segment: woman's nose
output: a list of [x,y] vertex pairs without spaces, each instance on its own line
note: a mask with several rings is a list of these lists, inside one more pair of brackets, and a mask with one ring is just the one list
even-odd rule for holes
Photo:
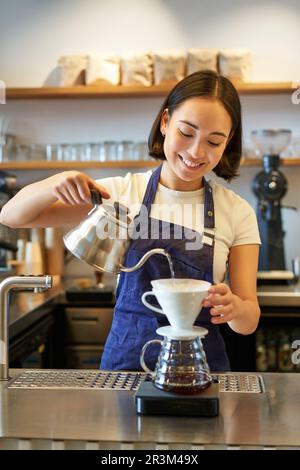
[[205,146],[202,142],[195,142],[193,146],[191,147],[190,152],[191,156],[195,159],[204,158],[207,156]]

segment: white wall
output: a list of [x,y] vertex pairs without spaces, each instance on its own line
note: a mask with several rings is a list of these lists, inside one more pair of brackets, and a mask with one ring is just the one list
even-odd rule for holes
[[[83,53],[95,51],[121,53],[165,48],[214,47],[219,48],[246,47],[251,50],[253,57],[253,81],[300,81],[300,0],[287,0],[283,3],[279,0],[225,0],[201,0],[54,0],[0,0],[0,80],[4,80],[7,86],[38,86],[55,84],[57,59],[60,55]],[[12,101],[0,106],[0,115],[6,115],[10,120],[10,131],[18,135],[19,140],[44,143],[49,142],[86,142],[107,139],[124,139],[143,140],[147,138],[151,124],[161,102],[159,98],[145,99],[41,101]],[[292,104],[290,95],[273,95],[269,96],[247,96],[242,98],[245,137],[252,129],[266,127],[291,128],[295,136],[300,135],[300,105]],[[286,247],[288,260],[299,254],[300,212],[283,211],[284,225],[287,232]],[[240,179],[232,184],[232,188],[245,197],[254,205],[255,199],[251,192],[251,182],[258,169],[242,168]],[[289,191],[283,202],[300,208],[298,191],[300,168],[283,169],[289,181]],[[20,182],[25,183],[40,178],[54,172],[24,172],[17,172]],[[100,175],[123,174],[122,170],[102,170]],[[99,172],[93,171],[92,175],[99,177]]]
[[0,0],[0,7],[0,55],[3,68],[2,79],[12,86],[38,86],[45,82],[55,67],[59,56],[64,54],[83,53],[94,50],[115,52],[121,54],[130,50],[139,51],[169,47],[210,47],[223,48],[241,46],[250,48],[254,56],[253,80],[295,80],[300,78],[298,46],[300,42],[300,8],[298,0],[288,0],[284,2],[280,0],[191,0]]

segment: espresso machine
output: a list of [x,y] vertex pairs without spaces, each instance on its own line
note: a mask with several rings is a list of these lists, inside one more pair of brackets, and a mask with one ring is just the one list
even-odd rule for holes
[[291,138],[291,131],[284,129],[265,129],[252,131],[251,136],[254,146],[262,156],[262,162],[263,170],[256,175],[253,182],[252,189],[257,199],[257,216],[260,234],[262,243],[259,258],[258,284],[278,284],[287,283],[294,280],[294,272],[286,270],[286,264],[284,246],[284,239],[285,233],[283,229],[282,216],[282,208],[284,207],[297,210],[294,207],[282,206],[281,201],[287,191],[288,185],[287,180],[284,175],[279,169],[280,163],[280,153],[289,145]]

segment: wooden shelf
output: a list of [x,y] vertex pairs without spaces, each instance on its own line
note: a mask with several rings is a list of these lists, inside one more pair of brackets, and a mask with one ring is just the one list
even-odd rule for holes
[[[257,167],[262,166],[262,162],[261,159],[253,158],[244,158],[242,161],[242,166],[251,167]],[[296,166],[300,166],[300,157],[298,158],[294,157],[296,158],[286,158],[281,159],[281,165],[284,166],[292,166],[292,167]]]
[[[151,161],[109,161],[105,162],[91,161],[48,161],[28,161],[20,162],[22,161],[0,162],[0,169],[21,170],[31,170],[64,169],[111,168],[129,168],[127,169],[149,168],[158,166],[161,163],[155,160]],[[252,158],[242,159],[242,166],[251,167],[261,167],[261,160]],[[300,158],[293,158],[289,159],[282,159],[282,166],[300,166]]]
[[[165,96],[176,83],[171,84],[147,87],[145,86],[102,86],[104,87],[95,86],[52,87],[28,88],[7,88],[6,93],[7,100],[58,99],[73,99],[100,98],[100,99],[111,98],[158,97]],[[295,87],[292,82],[275,82],[271,83],[265,82],[260,83],[235,83],[240,95],[278,94],[287,93],[291,93]]]
[[140,168],[155,167],[159,165],[159,162],[155,161],[136,161],[133,160],[129,161],[108,161],[104,162],[94,161],[22,161],[0,162],[0,169],[30,170],[60,169],[67,169],[98,168]]

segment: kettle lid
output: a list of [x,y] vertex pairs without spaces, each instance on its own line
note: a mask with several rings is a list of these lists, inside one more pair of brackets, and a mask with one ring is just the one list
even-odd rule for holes
[[129,210],[125,205],[121,204],[118,202],[114,202],[113,205],[109,204],[102,204],[102,206],[101,207],[106,217],[113,221],[115,223],[121,225],[125,224],[127,225],[131,223],[131,219],[128,215],[130,211]]
[[94,207],[99,207],[100,205],[106,217],[116,223],[127,224],[131,224],[131,219],[128,215],[130,211],[126,206],[116,201],[112,204],[103,204],[103,201],[101,195],[97,190],[91,189],[91,197]]

